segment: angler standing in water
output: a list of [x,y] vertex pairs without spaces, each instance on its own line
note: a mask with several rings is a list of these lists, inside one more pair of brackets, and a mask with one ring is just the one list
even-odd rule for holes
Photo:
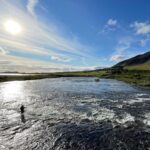
[[21,120],[24,124],[26,121],[24,114],[25,110],[25,109],[24,105],[21,105],[20,109],[21,113]]

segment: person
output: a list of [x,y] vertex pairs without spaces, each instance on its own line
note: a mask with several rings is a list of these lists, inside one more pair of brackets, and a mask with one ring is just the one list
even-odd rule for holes
[[23,113],[25,112],[25,109],[24,105],[21,105],[20,109],[22,114]]
[[24,113],[21,113],[21,122],[25,123],[26,121]]

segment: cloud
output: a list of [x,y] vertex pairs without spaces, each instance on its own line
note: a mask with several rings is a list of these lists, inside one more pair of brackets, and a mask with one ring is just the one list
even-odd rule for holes
[[102,32],[105,33],[110,31],[114,31],[119,27],[118,23],[119,22],[115,19],[110,18],[110,20],[109,18],[105,26],[104,27]]
[[27,72],[54,72],[67,71],[75,69],[73,66],[69,65],[56,64],[52,63],[47,63],[45,62],[32,60],[27,58],[14,56],[8,55],[3,55],[3,57],[1,57],[0,62],[0,72],[12,71]]
[[79,71],[84,71],[82,70],[87,71],[99,69],[102,69],[102,67],[96,66],[90,66],[88,67],[79,67],[75,69]]
[[129,57],[129,55],[128,51],[131,46],[131,44],[133,41],[134,40],[130,37],[128,36],[126,37],[120,38],[120,40],[118,42],[116,48],[115,46],[115,51],[110,58],[110,61],[118,62],[123,60]]
[[[61,31],[58,29],[56,24],[52,22],[50,22],[46,24],[43,23],[39,20],[35,19],[31,16],[30,16],[25,12],[21,9],[20,9],[14,4],[13,4],[11,0],[7,0],[9,1],[2,1],[2,5],[0,5],[0,18],[1,20],[5,20],[7,18],[6,13],[7,11],[8,16],[12,16],[11,18],[15,19],[15,20],[21,24],[23,29],[23,33],[14,38],[10,37],[8,34],[7,35],[1,27],[0,30],[0,40],[3,44],[11,46],[15,47],[11,49],[15,49],[17,48],[26,51],[26,50],[37,53],[45,53],[46,56],[49,53],[54,55],[55,53],[56,55],[56,50],[57,50],[59,54],[65,52],[70,53],[76,55],[86,55],[87,50],[91,49],[90,48],[84,45],[77,40],[77,38],[71,37],[68,38],[61,34]],[[15,10],[14,13],[9,10]],[[5,11],[4,12],[1,10],[5,9]]]
[[[3,0],[1,1],[0,10],[0,46],[2,47],[0,51],[0,54],[4,53],[7,55],[9,50],[9,59],[12,54],[15,55],[17,54],[18,57],[22,58],[22,56],[26,57],[31,56],[29,57],[33,60],[40,60],[39,63],[45,62],[52,62],[53,60],[58,61],[58,63],[64,62],[65,64],[69,64],[69,63],[72,59],[72,57],[77,59],[78,60],[82,57],[91,58],[92,56],[91,51],[92,53],[92,48],[81,43],[73,34],[68,36],[64,35],[59,28],[58,28],[56,23],[51,20],[45,24],[40,18],[37,19],[25,11],[25,7],[21,0],[15,1],[15,3],[11,0]],[[4,22],[8,20],[8,19],[12,19],[20,23],[22,27],[22,33],[19,34],[15,36],[12,36],[4,30],[3,25]],[[35,1],[32,0],[28,1],[28,10],[31,14],[35,13],[35,7],[37,6],[38,2],[39,1]],[[19,59],[15,57],[14,58],[11,62],[15,61],[15,66],[20,64],[20,61],[16,61]],[[5,66],[5,68],[7,67],[10,69],[12,65],[12,62],[10,66]],[[26,63],[23,63],[22,66],[26,67]],[[0,55],[0,60],[4,57]],[[55,68],[60,68],[58,64]],[[3,48],[7,47],[7,53],[5,49]],[[49,58],[49,60],[48,60],[44,58]],[[19,66],[18,69],[19,71]]]
[[40,0],[28,0],[27,7],[28,12],[33,16],[35,16],[35,8],[39,1]]
[[59,56],[51,56],[51,59],[54,60],[62,62],[68,62],[72,60],[69,58],[67,58]]
[[5,55],[9,52],[8,51],[1,47],[0,48],[0,55]]
[[149,43],[150,39],[150,23],[146,22],[137,22],[137,21],[133,23],[129,26],[132,28],[133,28],[136,34],[136,36],[139,35],[138,38],[139,38],[139,42],[138,40],[140,46],[144,47]]
[[113,55],[110,59],[110,61],[114,61],[117,62],[121,61],[125,59],[125,57],[121,55]]
[[107,21],[107,25],[110,26],[117,26],[117,20],[114,19],[110,19]]
[[146,35],[150,34],[150,24],[146,22],[135,22],[129,26],[132,28],[134,28],[134,29],[136,33],[136,34],[141,35]]
[[56,64],[52,63],[48,63],[37,61],[32,60],[27,58],[14,56],[6,55],[5,55],[1,58],[0,63],[0,72],[6,72],[10,71],[15,72],[25,72],[29,73],[42,72],[59,72],[74,71],[89,70],[93,70],[97,68],[97,66],[85,67],[77,67],[70,65]]
[[127,36],[128,37],[124,37],[119,40],[117,45],[116,48],[115,48],[117,53],[121,54],[122,53],[126,50],[130,48],[131,44],[133,41],[131,37]]

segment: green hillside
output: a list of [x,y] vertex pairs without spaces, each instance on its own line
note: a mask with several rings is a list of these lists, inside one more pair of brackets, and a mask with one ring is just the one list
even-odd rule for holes
[[112,67],[115,68],[119,68],[119,67],[124,69],[133,70],[150,70],[150,51],[143,54],[139,55],[138,55],[129,59],[123,61],[119,63]]
[[147,62],[142,64],[137,65],[129,66],[124,67],[124,69],[133,70],[150,70],[150,61]]

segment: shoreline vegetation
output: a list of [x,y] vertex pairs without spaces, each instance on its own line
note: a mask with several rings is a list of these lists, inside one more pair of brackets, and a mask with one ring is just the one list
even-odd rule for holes
[[132,84],[141,86],[145,86],[150,87],[150,70],[133,70],[118,68],[109,68],[105,69],[101,69],[92,71],[85,71],[67,72],[47,73],[37,73],[31,74],[15,75],[1,75],[0,78],[0,82],[12,81],[29,80],[33,80],[49,78],[69,77],[91,77],[104,78],[115,79],[119,80]]

